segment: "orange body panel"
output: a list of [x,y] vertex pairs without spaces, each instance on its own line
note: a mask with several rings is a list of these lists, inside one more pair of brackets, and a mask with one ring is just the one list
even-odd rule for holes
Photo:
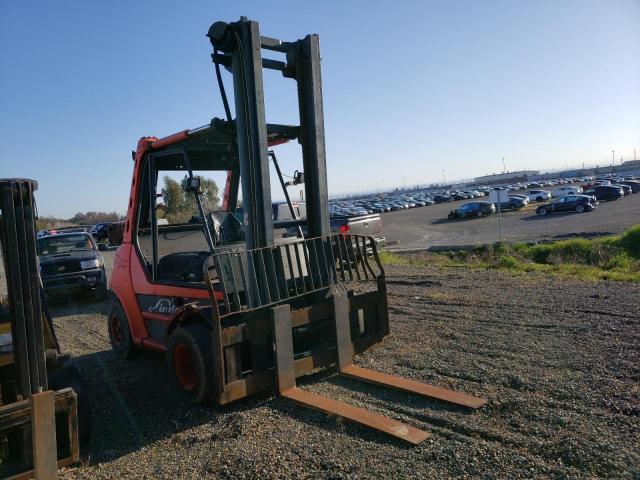
[[[127,314],[134,343],[138,346],[160,349],[158,340],[151,339],[145,323],[145,318],[170,323],[173,317],[169,315],[164,317],[142,312],[136,295],[145,295],[163,297],[181,297],[193,299],[209,299],[209,294],[208,290],[152,283],[137,253],[133,243],[133,224],[137,214],[139,184],[142,173],[143,159],[149,151],[183,141],[189,137],[189,131],[185,130],[160,139],[153,137],[143,137],[139,140],[134,157],[134,166],[127,215],[123,237],[123,241],[116,253],[113,272],[110,281],[110,288],[114,295],[119,299]],[[225,187],[223,208],[227,209],[229,201],[229,194],[232,172],[229,170]],[[287,142],[286,140],[273,140],[269,143],[269,147]],[[220,292],[216,292],[216,299],[221,302],[224,295]]]

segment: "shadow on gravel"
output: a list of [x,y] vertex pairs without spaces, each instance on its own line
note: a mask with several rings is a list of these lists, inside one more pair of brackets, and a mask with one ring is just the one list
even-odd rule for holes
[[484,217],[468,217],[470,218],[458,219],[459,218],[453,219],[443,218],[434,220],[429,223],[434,224],[448,224],[463,223],[475,220],[477,220],[480,218],[486,218]]
[[106,313],[109,307],[109,300],[96,300],[89,294],[80,293],[71,295],[59,295],[47,297],[47,304],[51,313],[55,317],[63,316],[66,314],[87,314]]
[[577,214],[574,212],[565,212],[561,213],[557,213],[550,215],[540,215],[536,214],[529,216],[522,217],[520,220],[527,221],[540,221],[547,220],[551,218],[560,218],[569,216]]
[[[82,451],[83,456],[89,464],[108,462],[177,434],[176,441],[187,447],[190,441],[215,441],[221,433],[217,425],[225,417],[225,434],[229,435],[229,416],[254,408],[264,402],[267,395],[258,395],[219,409],[213,405],[194,406],[183,401],[176,393],[169,380],[163,355],[146,352],[128,360],[122,359],[109,349],[98,352],[72,358],[71,362],[79,369],[87,385],[91,401],[92,417],[92,434],[90,442]],[[205,430],[207,438],[194,439],[192,434],[181,436],[181,432],[210,423],[212,427]]]

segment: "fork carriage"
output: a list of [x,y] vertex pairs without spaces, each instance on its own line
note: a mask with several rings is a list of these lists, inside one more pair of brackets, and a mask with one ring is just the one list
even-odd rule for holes
[[[337,234],[325,237],[290,239],[281,245],[245,251],[235,251],[216,254],[208,259],[205,275],[213,303],[211,329],[213,338],[218,402],[223,404],[274,385],[275,354],[272,347],[274,339],[271,325],[275,307],[289,306],[295,377],[317,368],[329,366],[336,359],[336,349],[333,305],[336,297],[344,298],[348,306],[349,335],[355,353],[360,353],[383,339],[389,333],[384,272],[378,256],[375,239],[369,237]],[[222,301],[216,300],[216,292],[222,292]]]

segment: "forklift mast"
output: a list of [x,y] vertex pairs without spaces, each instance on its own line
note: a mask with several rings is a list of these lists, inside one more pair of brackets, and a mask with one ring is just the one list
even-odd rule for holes
[[[305,174],[305,197],[307,204],[307,217],[306,224],[309,237],[324,237],[330,234],[326,166],[319,41],[318,35],[308,35],[298,41],[286,42],[260,35],[259,24],[243,17],[240,21],[232,23],[217,22],[212,25],[207,35],[214,49],[212,58],[217,67],[223,66],[232,72],[235,102],[237,151],[239,159],[244,213],[247,217],[246,236],[247,249],[269,247],[274,245],[269,166],[267,125],[265,114],[264,92],[262,68],[281,71],[283,77],[293,79],[297,86],[300,125],[294,126],[269,124],[269,130],[286,132],[297,137],[302,149],[303,166]],[[285,62],[262,58],[262,49],[285,54]],[[238,181],[237,175],[229,181],[231,192]],[[222,88],[223,101],[226,105],[226,96]]]

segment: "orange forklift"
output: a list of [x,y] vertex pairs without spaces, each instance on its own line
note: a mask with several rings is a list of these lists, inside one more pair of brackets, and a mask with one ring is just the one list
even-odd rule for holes
[[[212,57],[226,118],[215,118],[207,125],[161,138],[143,137],[133,153],[134,168],[122,245],[118,248],[110,285],[113,296],[107,323],[113,350],[127,358],[145,349],[165,352],[170,376],[180,394],[190,402],[224,404],[276,387],[278,394],[299,404],[330,413],[416,444],[428,437],[429,433],[375,413],[297,388],[295,379],[317,368],[335,366],[340,374],[361,381],[475,409],[481,407],[486,400],[354,366],[353,357],[380,342],[389,332],[385,277],[373,238],[331,231],[329,220],[319,42],[317,34],[290,43],[261,35],[258,23],[242,18],[235,23],[214,22],[207,34],[213,48]],[[270,165],[273,161],[290,208],[291,203],[272,147],[296,139],[301,147],[307,218],[273,221]],[[296,83],[300,118],[299,126],[266,123],[262,69],[276,70]],[[181,178],[181,194],[192,210],[181,217],[175,214],[166,178]],[[224,200],[218,208],[204,179],[217,172],[225,178]],[[235,118],[231,114],[220,67],[232,73]],[[281,57],[280,61],[262,57],[263,49]],[[241,191],[242,215],[237,215]]]

